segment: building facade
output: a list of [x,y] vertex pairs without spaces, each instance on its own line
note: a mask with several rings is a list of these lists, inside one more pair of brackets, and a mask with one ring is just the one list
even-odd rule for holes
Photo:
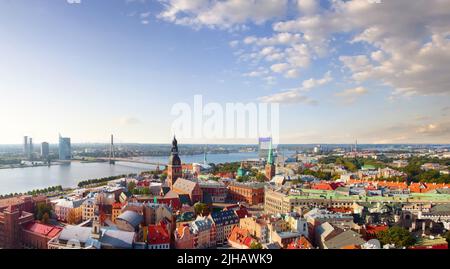
[[264,184],[260,183],[241,183],[233,182],[228,187],[229,196],[232,201],[239,202],[245,202],[251,205],[256,205],[264,202]]
[[59,140],[59,149],[58,147],[59,155],[59,159],[62,160],[71,160],[71,139],[67,137],[61,137],[60,135]]

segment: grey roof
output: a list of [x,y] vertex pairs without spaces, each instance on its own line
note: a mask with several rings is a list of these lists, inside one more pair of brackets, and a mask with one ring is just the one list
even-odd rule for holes
[[277,243],[279,242],[275,242],[275,243],[264,244],[263,247],[265,249],[281,249],[281,246]]
[[91,228],[89,227],[84,227],[68,225],[61,232],[59,236],[60,241],[61,240],[68,241],[77,241],[84,244],[90,239],[91,235]]
[[446,203],[447,204],[438,204],[434,206],[430,209],[430,213],[437,214],[450,214],[450,204]]
[[439,188],[441,189],[437,189],[436,192],[439,194],[450,194],[450,188]]
[[143,220],[143,216],[133,211],[127,210],[129,211],[126,211],[120,215],[119,215],[117,219],[123,220],[129,223],[134,227],[137,227]]
[[103,230],[103,234],[100,240],[102,244],[102,245],[106,245],[109,247],[123,249],[129,249],[133,248],[133,242],[135,237],[135,233],[133,232],[121,231],[122,230],[106,229],[108,230]]
[[300,237],[302,233],[292,232],[286,231],[288,232],[279,232],[277,233],[279,237],[283,239],[292,238]]
[[361,235],[356,232],[351,230],[347,230],[339,234],[324,242],[324,246],[325,246],[330,249],[340,249],[347,246],[356,245],[361,245],[365,243],[366,241],[361,238]]
[[316,234],[322,238],[326,238],[329,234],[333,232],[335,229],[330,223],[326,222],[324,223],[323,223],[316,228]]

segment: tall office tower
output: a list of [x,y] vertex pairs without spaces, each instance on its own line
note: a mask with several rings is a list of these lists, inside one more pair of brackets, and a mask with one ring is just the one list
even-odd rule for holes
[[49,143],[45,142],[42,142],[41,145],[41,158],[46,159],[48,158],[49,154]]
[[59,137],[59,159],[62,160],[71,160],[71,142],[70,138],[66,137],[61,137],[61,134]]
[[174,136],[172,143],[171,156],[170,154],[169,160],[167,172],[168,172],[167,177],[168,186],[169,186],[171,190],[173,186],[177,179],[182,177],[182,169],[181,160],[178,155],[178,150],[177,141],[175,137]]
[[29,153],[28,142],[28,136],[24,136],[24,142],[23,146],[24,152],[24,156],[27,157],[29,156],[28,151]]
[[31,158],[33,157],[33,153],[34,149],[33,144],[33,140],[30,136],[29,141],[29,153],[28,151],[29,156],[27,157]]
[[259,138],[259,157],[260,159],[267,158],[269,149],[271,145],[272,141],[272,138],[270,137],[263,137]]
[[110,149],[109,154],[109,163],[111,164],[115,164],[115,159],[114,161],[115,156],[114,145],[114,139],[112,133],[111,135]]

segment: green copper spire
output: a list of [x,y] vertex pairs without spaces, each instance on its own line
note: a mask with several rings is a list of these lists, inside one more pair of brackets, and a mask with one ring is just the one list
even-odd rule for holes
[[273,163],[274,165],[273,154],[272,143],[270,143],[269,148],[268,154],[267,163],[272,165]]

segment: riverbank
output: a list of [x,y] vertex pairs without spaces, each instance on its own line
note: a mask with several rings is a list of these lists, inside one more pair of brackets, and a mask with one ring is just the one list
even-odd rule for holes
[[[78,159],[68,164],[63,164],[54,162],[51,166],[39,166],[25,167],[28,169],[18,169],[14,168],[4,169],[0,169],[0,194],[19,193],[26,192],[30,190],[47,188],[49,186],[55,186],[60,185],[64,188],[75,188],[80,181],[88,179],[101,178],[126,174],[137,174],[143,171],[156,170],[156,165],[121,162],[117,162],[113,166],[106,161],[104,162],[93,161],[92,159],[86,159],[82,160]],[[210,154],[206,156],[208,163],[216,163],[237,162],[257,157],[257,152],[243,152],[241,153],[217,154]],[[204,159],[204,154],[197,155],[181,155],[180,157],[183,163],[203,163]],[[163,165],[167,164],[168,160],[167,156],[162,157],[158,156],[141,157],[146,161]]]

